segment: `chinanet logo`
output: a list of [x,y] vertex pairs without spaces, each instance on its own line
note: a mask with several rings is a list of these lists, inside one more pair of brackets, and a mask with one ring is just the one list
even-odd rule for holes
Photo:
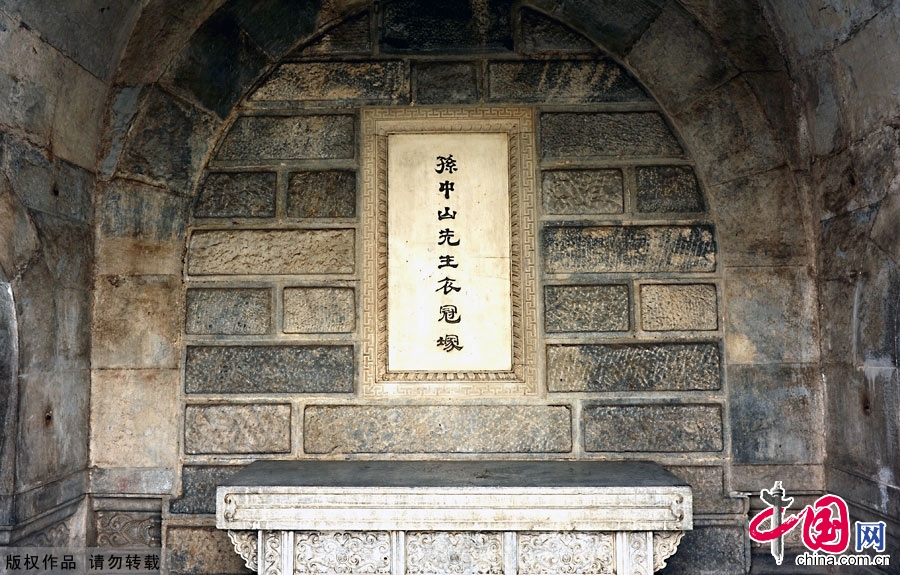
[[856,554],[845,555],[851,540],[851,525],[847,503],[841,497],[829,494],[821,497],[795,514],[788,516],[787,511],[794,499],[788,496],[780,481],[776,481],[771,490],[761,489],[760,498],[768,507],[754,516],[749,525],[749,533],[752,540],[762,543],[770,542],[772,554],[778,566],[782,564],[784,556],[784,535],[800,525],[803,544],[809,551],[798,555],[794,562],[799,566],[841,566],[845,565],[874,566],[889,566],[891,557],[885,554],[871,555],[861,553],[869,548],[880,554],[885,551],[886,526],[884,522],[866,522],[856,521],[853,533],[855,541],[854,549]]

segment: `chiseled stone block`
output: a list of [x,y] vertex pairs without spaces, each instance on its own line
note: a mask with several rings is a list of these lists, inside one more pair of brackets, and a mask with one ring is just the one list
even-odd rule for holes
[[278,346],[188,346],[185,367],[185,388],[187,393],[345,393],[353,391],[355,378],[355,353],[352,345],[282,345]]
[[623,213],[623,177],[620,169],[585,170],[555,170],[542,172],[543,211],[547,215],[573,215],[618,214]]
[[638,212],[645,213],[662,213],[705,212],[704,201],[695,175],[691,167],[675,166],[636,167],[636,207]]
[[714,390],[721,388],[721,353],[719,344],[711,342],[695,343],[672,343],[551,345],[547,346],[547,375],[549,392],[640,391],[669,391]]
[[549,52],[554,54],[565,53],[590,53],[598,50],[596,45],[586,38],[561,23],[538,12],[526,8],[521,10],[520,50],[529,53],[542,53]]
[[291,404],[257,404],[255,405],[188,405],[185,409],[185,453],[191,454],[289,453],[291,449]]
[[547,226],[542,233],[544,268],[547,273],[686,272],[711,272],[716,270],[716,246],[712,225],[695,225],[691,226]]
[[343,333],[354,332],[356,325],[356,316],[355,293],[353,288],[331,287],[299,287],[284,289],[284,331],[288,333]]
[[[396,0],[382,6],[382,31],[379,48],[384,53],[396,53],[449,52],[454,53],[509,52],[513,44],[509,5],[504,2],[487,2],[476,6],[465,3],[441,4],[423,4],[416,0]],[[473,16],[477,22],[477,29],[473,31]]]
[[355,117],[348,114],[331,115],[255,116],[245,116],[238,118],[221,145],[216,158],[220,160],[239,160],[250,161],[292,159],[346,159],[355,157]]
[[615,452],[664,452],[721,451],[723,447],[722,405],[716,404],[661,405],[657,404],[589,404],[584,407],[583,417],[585,450],[592,452],[598,451]]
[[276,174],[271,172],[242,172],[238,173],[216,172],[207,175],[201,188],[193,214],[196,218],[229,218],[233,217],[262,218],[275,217]]
[[518,534],[517,561],[520,573],[532,575],[558,573],[572,573],[587,574],[612,573],[615,565],[616,536],[614,532],[525,532]]
[[295,531],[294,535],[294,574],[332,573],[337,574],[363,573],[389,575],[391,571],[391,560],[392,556],[391,535],[389,531]]
[[655,112],[580,113],[576,112],[542,113],[540,120],[542,159],[581,157],[617,157],[626,156],[679,157],[683,155],[682,148],[661,115]]
[[410,575],[432,575],[436,573],[471,573],[499,575],[503,573],[503,542],[501,533],[495,532],[461,531],[457,532],[410,532],[406,534],[406,573]]
[[488,101],[496,102],[583,103],[606,102],[638,102],[650,100],[644,91],[627,71],[610,59],[602,58],[595,60],[547,61],[533,60],[519,62],[497,61],[488,63]]
[[352,274],[355,269],[355,231],[351,229],[307,229],[303,230],[259,230],[197,231],[192,234],[187,255],[189,274],[196,275],[291,274]]
[[430,406],[307,406],[304,418],[304,445],[306,453],[524,453],[567,452],[571,450],[571,414],[569,406],[464,406],[460,405]]
[[544,291],[545,331],[552,332],[627,331],[629,327],[629,302],[628,287],[624,285],[589,285],[585,286],[546,286]]
[[409,78],[406,63],[402,61],[370,62],[286,63],[279,66],[267,81],[252,94],[251,101],[302,101],[359,102],[389,104],[400,104],[409,102]]
[[355,171],[305,171],[291,174],[288,185],[287,196],[286,216],[290,218],[352,218],[356,216],[357,191]]
[[211,514],[216,512],[215,498],[217,486],[221,484],[243,469],[245,466],[221,465],[184,465],[181,474],[181,496],[170,501],[170,512],[176,514]]
[[718,325],[718,312],[715,284],[671,284],[667,285],[645,284],[640,287],[641,299],[641,324],[643,329],[650,331],[695,330],[716,330]]
[[415,90],[415,103],[422,104],[478,103],[478,77],[476,65],[471,62],[429,62],[414,62],[412,70]]
[[186,333],[193,334],[247,335],[268,333],[270,329],[271,302],[271,290],[266,288],[189,288],[186,293]]
[[166,529],[166,547],[164,571],[170,573],[177,573],[183,575],[199,575],[209,573],[228,575],[245,575],[250,573],[240,556],[234,552],[234,547],[226,532],[210,527],[178,526],[172,525]]

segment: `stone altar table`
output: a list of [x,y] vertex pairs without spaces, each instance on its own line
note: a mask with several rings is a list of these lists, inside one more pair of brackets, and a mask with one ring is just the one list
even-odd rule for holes
[[364,573],[432,575],[448,573],[472,573],[537,575],[559,573],[648,575],[665,566],[665,560],[674,553],[684,531],[692,528],[692,494],[688,485],[658,465],[650,462],[544,461],[279,461],[255,461],[216,490],[216,527],[228,530],[229,537],[248,567],[264,575],[287,575],[306,573]]

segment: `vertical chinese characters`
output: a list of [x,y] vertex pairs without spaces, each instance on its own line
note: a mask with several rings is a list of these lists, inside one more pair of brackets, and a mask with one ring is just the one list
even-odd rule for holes
[[[450,298],[444,297],[439,303],[439,313],[437,321],[449,324],[459,324],[462,319],[458,306],[454,303],[446,301]],[[452,249],[460,245],[461,240],[456,237],[456,232],[449,225],[438,231],[438,246],[445,246],[445,252],[452,252]],[[446,333],[437,338],[436,345],[448,353],[463,350],[458,333]],[[462,287],[456,284],[457,280],[448,274],[438,281],[438,287],[434,290],[445,296],[452,296],[462,291]],[[457,171],[457,163],[452,154],[445,156],[437,156],[437,165],[434,171],[439,175],[445,174],[449,177]],[[453,199],[451,195],[456,193],[454,181],[447,179],[438,183],[438,192],[447,203],[451,203]],[[456,260],[455,253],[446,253],[438,256],[437,270],[445,268],[458,268],[459,264]],[[452,210],[449,205],[445,205],[437,210],[437,221],[456,220],[458,211]]]

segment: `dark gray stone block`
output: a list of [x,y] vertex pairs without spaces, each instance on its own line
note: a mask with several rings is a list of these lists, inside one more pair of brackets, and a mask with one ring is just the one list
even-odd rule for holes
[[652,167],[637,167],[636,172],[636,206],[638,212],[652,213],[705,212],[705,206],[695,174],[690,167],[665,166],[654,166]]
[[191,288],[186,291],[186,322],[185,331],[189,334],[247,335],[256,334],[265,334],[270,332],[272,298],[270,289],[238,288],[231,289],[223,288]]
[[740,497],[730,497],[725,487],[723,467],[702,465],[694,466],[676,466],[666,465],[666,469],[689,484],[692,489],[693,511],[695,517],[700,514],[734,514],[745,513],[745,500]]
[[469,103],[473,104],[479,102],[478,76],[475,64],[470,62],[414,62],[412,69],[412,75],[414,90],[414,101],[418,104],[458,104]]
[[548,215],[574,215],[621,214],[624,209],[623,175],[620,169],[604,169],[602,170],[563,170],[543,171],[541,176],[543,207],[544,213]]
[[372,49],[370,22],[370,12],[365,12],[360,15],[349,18],[296,50],[290,54],[289,58],[314,58],[326,56],[354,54],[359,55],[366,55],[371,53]]
[[32,218],[42,242],[43,252],[47,265],[59,286],[84,290],[89,290],[93,284],[93,233],[87,225],[47,214],[35,213]]
[[561,112],[557,113],[543,113],[540,118],[541,142],[541,156],[543,160],[579,157],[683,157],[683,150],[660,113],[652,112],[593,113]]
[[544,227],[542,237],[544,269],[548,273],[672,272],[713,272],[716,268],[716,246],[712,224],[689,226],[600,226],[590,227],[568,226]]
[[130,180],[114,179],[102,188],[98,205],[98,218],[103,236],[114,238],[130,238],[161,241],[182,241],[190,199],[170,193],[165,190]]
[[188,346],[185,368],[185,388],[187,393],[211,393],[222,394],[245,393],[347,393],[353,391],[355,382],[355,351],[352,345],[284,345],[278,346]]
[[278,57],[314,32],[322,9],[322,2],[318,0],[231,0],[226,3],[224,8],[240,25],[253,41],[274,58]]
[[208,174],[204,180],[193,213],[196,218],[227,218],[234,217],[263,218],[275,216],[276,174],[268,172],[253,173],[249,172],[237,173],[220,172]]
[[665,575],[696,575],[700,574],[731,575],[744,575],[748,573],[750,565],[748,534],[746,527],[738,525],[732,526],[723,525],[717,526],[694,525],[694,529],[686,532],[677,552],[667,560],[667,567],[661,572]]
[[520,37],[518,47],[519,51],[532,54],[537,53],[587,53],[599,51],[594,43],[565,25],[544,15],[529,9],[521,9]]
[[357,190],[356,173],[351,171],[310,171],[290,174],[287,193],[286,216],[290,218],[356,218]]
[[8,176],[14,192],[21,202],[30,209],[64,217],[83,222],[88,222],[94,217],[91,198],[95,180],[90,172],[64,161],[46,157],[42,151],[26,143],[9,138],[6,147],[6,160],[8,164]]
[[332,62],[286,63],[279,66],[265,82],[250,96],[253,101],[279,101],[326,102],[330,105],[358,103],[392,105],[408,103],[410,98],[408,66],[404,61],[382,61],[378,62]]
[[220,9],[202,24],[176,58],[167,75],[167,80],[177,88],[189,94],[203,107],[214,112],[221,118],[227,117],[231,109],[258,77],[268,63],[266,54],[253,43],[245,41],[244,32],[234,15]]
[[598,286],[546,286],[544,291],[545,331],[552,332],[626,331],[630,328],[629,311],[629,298],[628,287],[624,285],[600,285]]
[[722,364],[720,345],[712,342],[694,343],[547,345],[547,369],[548,389],[552,392],[664,391],[714,390],[721,388]]
[[592,452],[667,452],[678,453],[698,451],[718,452],[723,449],[722,406],[718,404],[670,405],[586,404],[582,413],[585,450]]
[[240,555],[234,551],[234,547],[225,530],[220,530],[213,527],[201,527],[172,525],[166,529],[165,553],[162,557],[164,572],[181,575],[199,575],[215,573],[221,575],[250,575],[255,572],[246,567]]
[[304,418],[304,448],[307,453],[323,454],[352,453],[522,453],[569,452],[571,448],[571,414],[569,406],[461,406],[308,406]]
[[467,0],[446,0],[442,2],[424,4],[416,0],[394,0],[382,6],[382,35],[380,39],[381,52],[390,53],[455,52],[470,53],[511,51],[513,44],[510,17],[510,2],[506,0],[489,0],[475,5]]
[[569,103],[629,102],[649,102],[650,98],[628,72],[610,59],[600,58],[594,60],[560,61],[533,61],[517,62],[497,61],[488,63],[487,99],[490,102]]
[[181,496],[170,501],[169,512],[176,514],[215,514],[215,495],[217,486],[234,475],[241,470],[244,466],[205,466],[185,465],[182,469]]
[[267,116],[245,116],[237,119],[219,149],[216,158],[220,160],[240,160],[249,161],[295,159],[345,159],[355,157],[355,119],[353,115],[333,115]]
[[823,430],[825,425],[821,418],[824,407],[824,391],[816,368],[812,366],[767,365],[763,366],[729,366],[729,391],[731,402],[732,451],[735,463],[770,464],[776,463],[795,464],[819,463],[823,461],[825,450]]

